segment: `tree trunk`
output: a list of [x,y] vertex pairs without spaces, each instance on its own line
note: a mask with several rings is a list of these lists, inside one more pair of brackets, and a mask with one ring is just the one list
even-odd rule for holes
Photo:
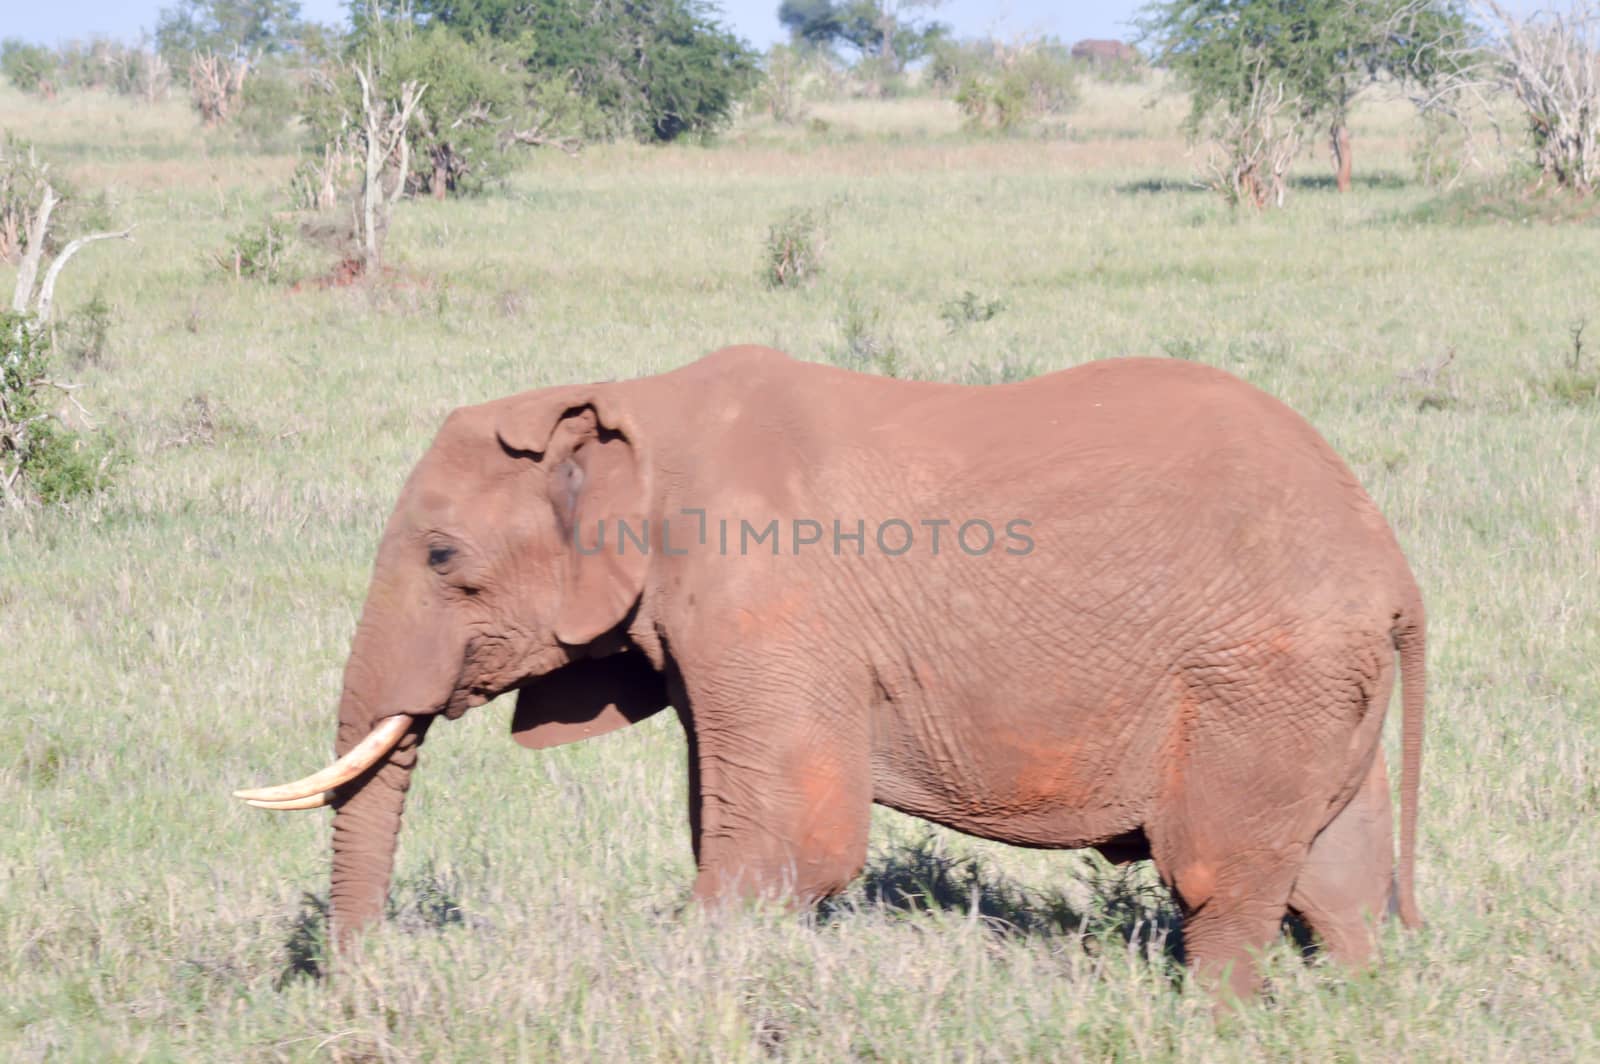
[[1335,119],[1331,132],[1331,144],[1336,170],[1336,184],[1339,192],[1344,193],[1350,191],[1352,166],[1350,133],[1342,119]]

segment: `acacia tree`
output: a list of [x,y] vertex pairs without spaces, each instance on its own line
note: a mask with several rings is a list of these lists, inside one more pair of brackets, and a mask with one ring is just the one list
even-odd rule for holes
[[919,12],[937,9],[945,0],[783,0],[778,9],[778,18],[796,40],[820,47],[848,47],[863,58],[874,57],[891,73],[898,73],[909,63],[924,57],[949,30],[944,24],[925,19]]
[[[1139,24],[1144,42],[1152,48],[1159,62],[1174,70],[1193,98],[1188,128],[1197,137],[1209,130],[1232,130],[1233,143],[1224,146],[1237,170],[1250,144],[1287,164],[1283,149],[1298,142],[1312,125],[1327,123],[1339,190],[1349,190],[1352,164],[1348,116],[1355,98],[1382,75],[1419,83],[1437,79],[1471,29],[1458,0],[1154,0],[1142,9]],[[1284,173],[1246,180],[1256,203],[1282,200]]]
[[216,53],[234,58],[285,50],[302,30],[299,0],[180,0],[175,6],[160,10],[155,33],[157,48],[171,60],[180,60],[194,53]]
[[630,135],[646,141],[669,141],[683,135],[706,136],[730,120],[734,103],[754,86],[758,76],[757,53],[720,24],[716,7],[704,0],[436,0],[367,0],[366,10],[355,10],[356,38],[374,20],[397,20],[456,33],[477,46],[489,44],[517,56],[535,94],[553,102],[550,86],[557,83],[580,102],[591,136]]

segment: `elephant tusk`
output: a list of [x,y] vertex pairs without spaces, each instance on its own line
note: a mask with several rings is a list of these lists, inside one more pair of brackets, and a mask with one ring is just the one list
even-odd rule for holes
[[329,792],[322,792],[304,798],[276,801],[265,801],[254,799],[246,799],[247,804],[258,808],[282,811],[298,810],[319,808],[331,804],[332,798]]
[[328,767],[300,780],[284,785],[234,791],[232,796],[254,803],[274,803],[267,808],[300,808],[300,806],[286,806],[278,803],[294,802],[334,789],[361,775],[387,754],[410,728],[411,717],[401,714],[386,718],[353,748]]

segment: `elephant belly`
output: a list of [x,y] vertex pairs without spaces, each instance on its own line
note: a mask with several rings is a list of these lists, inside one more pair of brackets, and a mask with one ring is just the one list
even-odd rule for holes
[[1057,710],[1029,714],[974,714],[958,727],[940,726],[938,714],[929,714],[887,736],[880,730],[873,754],[875,802],[974,836],[1017,845],[1045,848],[1078,848],[1110,843],[1139,832],[1148,811],[1152,784],[1141,764],[1152,765],[1155,751],[1137,751],[1138,738],[1106,725],[1106,715]]

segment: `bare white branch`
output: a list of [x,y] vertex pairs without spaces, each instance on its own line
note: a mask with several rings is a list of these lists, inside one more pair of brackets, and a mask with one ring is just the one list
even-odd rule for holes
[[1536,162],[1542,174],[1562,187],[1587,194],[1600,184],[1600,0],[1570,0],[1565,11],[1544,10],[1522,17],[1495,0],[1475,0],[1475,10],[1489,28],[1488,58],[1474,66],[1469,82],[1508,92],[1515,99],[1528,122]]
[[46,183],[38,206],[26,224],[27,246],[20,262],[13,293],[12,308],[15,313],[22,314],[27,312],[30,304],[52,212],[60,201],[52,187]]
[[43,279],[35,305],[35,313],[40,322],[49,322],[55,285],[59,275],[69,260],[86,245],[99,241],[114,239],[132,239],[133,226],[117,232],[100,232],[79,237],[68,243],[52,262]]

